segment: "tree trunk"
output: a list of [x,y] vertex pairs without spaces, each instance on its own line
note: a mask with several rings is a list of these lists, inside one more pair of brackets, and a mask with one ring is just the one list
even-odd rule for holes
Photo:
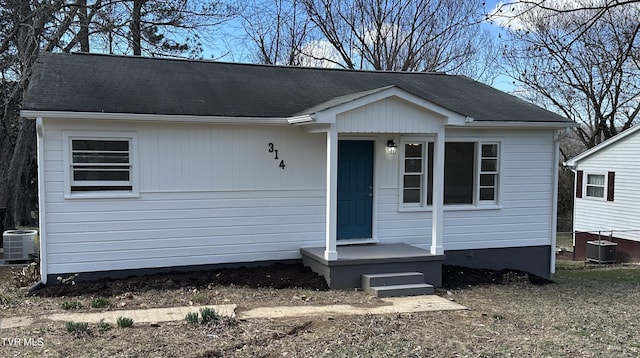
[[141,20],[142,6],[146,0],[133,0],[133,8],[131,18],[130,28],[131,36],[131,45],[134,56],[141,56]]
[[87,0],[78,0],[78,4],[79,8],[78,15],[80,25],[79,28],[78,37],[80,45],[81,52],[90,52],[89,37],[89,25],[87,4]]

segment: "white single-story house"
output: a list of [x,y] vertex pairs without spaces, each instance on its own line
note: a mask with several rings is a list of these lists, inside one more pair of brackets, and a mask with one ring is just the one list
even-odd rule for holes
[[38,59],[23,105],[22,116],[37,121],[40,204],[41,269],[43,283],[51,283],[58,276],[80,273],[80,278],[172,268],[199,268],[214,265],[251,265],[298,260],[325,276],[331,288],[358,287],[362,273],[419,271],[434,285],[440,285],[442,264],[499,269],[521,269],[547,278],[554,271],[555,253],[558,141],[563,131],[574,123],[558,115],[463,76],[432,73],[383,72],[274,66],[86,54],[42,54]]
[[640,261],[640,188],[637,181],[640,176],[640,126],[635,126],[563,163],[575,172],[574,237],[574,260],[584,260],[587,256],[587,241],[605,240],[617,244],[617,260],[622,261]]

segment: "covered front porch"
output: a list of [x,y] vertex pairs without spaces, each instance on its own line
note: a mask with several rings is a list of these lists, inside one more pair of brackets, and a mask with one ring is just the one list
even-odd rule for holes
[[324,247],[301,248],[304,264],[325,278],[330,288],[363,288],[369,275],[389,275],[383,286],[394,285],[394,278],[404,274],[418,276],[421,283],[437,287],[441,285],[441,265],[444,260],[443,235],[443,214],[445,126],[464,126],[468,118],[436,105],[394,86],[389,86],[337,99],[316,108],[290,122],[303,127],[306,133],[326,133],[326,186]]
[[300,251],[302,256],[303,264],[324,277],[331,289],[360,288],[362,276],[368,274],[418,272],[423,274],[425,282],[440,288],[442,281],[442,264],[446,255],[436,255],[427,250],[407,244],[364,244],[362,245],[346,245],[337,247],[337,259],[328,261],[325,257],[325,247],[302,248]]

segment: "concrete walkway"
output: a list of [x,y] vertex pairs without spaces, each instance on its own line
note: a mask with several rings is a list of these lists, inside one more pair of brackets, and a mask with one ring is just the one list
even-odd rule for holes
[[199,312],[200,308],[206,307],[214,309],[219,315],[244,319],[275,318],[346,315],[409,313],[434,311],[465,310],[465,307],[440,296],[432,295],[425,296],[400,297],[381,299],[387,304],[383,306],[369,307],[360,307],[348,305],[300,306],[285,306],[261,307],[236,313],[237,304],[219,305],[195,306],[108,311],[83,313],[79,312],[68,312],[36,317],[9,317],[0,319],[0,329],[28,326],[37,320],[86,322],[91,323],[96,323],[102,320],[106,322],[115,324],[117,318],[122,316],[133,319],[134,323],[158,323],[184,320],[187,313],[192,312]]

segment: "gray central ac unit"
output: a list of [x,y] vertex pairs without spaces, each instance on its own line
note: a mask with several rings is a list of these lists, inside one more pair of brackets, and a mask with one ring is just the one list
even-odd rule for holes
[[19,261],[30,260],[37,251],[35,240],[37,234],[37,230],[10,230],[3,233],[3,253],[4,261],[8,262],[11,261]]
[[619,244],[610,241],[602,240],[595,241],[587,241],[587,253],[586,257],[588,261],[600,263],[615,263],[617,260],[617,245]]

